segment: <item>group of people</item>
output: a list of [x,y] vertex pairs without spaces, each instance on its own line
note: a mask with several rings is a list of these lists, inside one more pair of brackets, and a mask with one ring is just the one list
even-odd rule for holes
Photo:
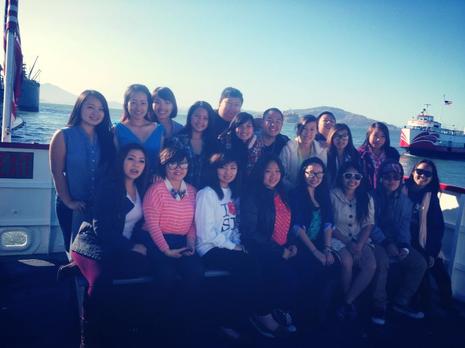
[[[217,111],[206,101],[197,101],[189,108],[185,127],[176,122],[177,105],[174,93],[168,87],[158,87],[151,94],[145,85],[130,85],[124,95],[123,114],[120,122],[112,126],[107,101],[98,91],[86,90],[80,95],[64,128],[56,132],[50,143],[50,165],[57,193],[57,214],[66,246],[71,252],[72,263],[61,268],[62,273],[77,268],[88,281],[82,324],[82,346],[89,345],[98,332],[99,307],[109,290],[113,277],[152,274],[160,311],[177,321],[176,313],[197,315],[210,302],[205,296],[204,271],[208,269],[228,271],[230,284],[221,290],[224,297],[216,320],[225,332],[237,338],[236,323],[246,317],[260,333],[268,337],[286,336],[297,330],[293,318],[310,318],[322,322],[331,314],[332,302],[338,304],[335,313],[340,320],[352,320],[358,316],[356,302],[362,293],[369,293],[373,323],[385,324],[388,301],[400,313],[420,319],[428,308],[415,306],[430,304],[428,274],[435,276],[445,305],[453,306],[450,279],[440,256],[444,222],[438,199],[439,181],[436,166],[429,160],[418,161],[404,184],[404,173],[397,150],[390,146],[389,130],[384,123],[376,122],[369,127],[364,144],[358,150],[354,147],[350,127],[337,121],[331,112],[303,116],[297,124],[295,140],[281,134],[285,115],[277,108],[267,109],[260,120],[241,110],[244,98],[239,90],[229,87],[222,92]],[[390,269],[400,270],[395,293],[388,295],[387,282]]]

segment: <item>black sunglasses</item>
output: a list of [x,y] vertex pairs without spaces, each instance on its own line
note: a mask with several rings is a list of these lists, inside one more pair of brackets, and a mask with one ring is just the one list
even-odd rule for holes
[[426,177],[427,178],[429,178],[433,176],[433,172],[428,170],[420,169],[416,168],[418,169],[415,169],[415,171],[417,174],[418,175],[422,175]]
[[360,181],[363,177],[364,176],[358,173],[344,173],[343,175],[344,179],[348,180],[353,179],[357,181]]

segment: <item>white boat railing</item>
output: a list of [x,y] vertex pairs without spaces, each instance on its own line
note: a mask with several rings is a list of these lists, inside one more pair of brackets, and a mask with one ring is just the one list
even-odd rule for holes
[[[64,251],[64,243],[55,212],[55,193],[48,164],[48,145],[0,143],[0,256],[11,255],[21,255],[46,254]],[[454,296],[465,302],[465,188],[448,185],[441,185],[442,191],[439,196],[446,224],[442,252],[449,268],[452,279]],[[28,165],[32,166],[31,178],[4,178],[10,174],[18,174],[22,175],[21,171],[30,171]],[[18,163],[18,157],[29,158],[25,163]],[[13,163],[5,162],[14,158]],[[16,153],[16,157],[10,154]]]

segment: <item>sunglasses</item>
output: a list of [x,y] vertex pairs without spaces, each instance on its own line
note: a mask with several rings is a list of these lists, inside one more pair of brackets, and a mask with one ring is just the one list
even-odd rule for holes
[[394,174],[388,174],[382,175],[382,179],[386,181],[399,181],[401,180],[401,176],[402,175],[393,173]]
[[344,173],[343,175],[344,179],[349,180],[353,179],[357,181],[360,181],[363,177],[364,176],[358,173]]
[[171,162],[167,164],[168,169],[173,170],[177,168],[183,169],[187,169],[188,167],[188,162]]
[[310,179],[315,178],[321,179],[324,175],[324,172],[305,172],[306,177]]
[[427,178],[431,178],[433,176],[433,172],[428,170],[420,169],[415,169],[415,171],[417,174],[417,175],[426,177]]

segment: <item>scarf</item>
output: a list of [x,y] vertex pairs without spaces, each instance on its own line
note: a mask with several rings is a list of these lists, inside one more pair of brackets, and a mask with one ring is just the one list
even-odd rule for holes
[[427,216],[430,204],[431,198],[431,192],[426,192],[422,200],[419,213],[419,224],[420,222],[419,231],[419,243],[422,248],[425,248],[427,239]]

